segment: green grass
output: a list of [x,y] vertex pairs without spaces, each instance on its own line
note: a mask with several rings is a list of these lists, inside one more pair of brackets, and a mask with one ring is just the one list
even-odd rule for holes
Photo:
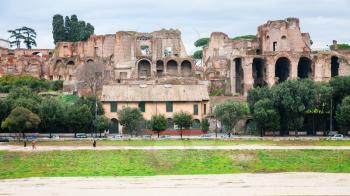
[[[241,140],[202,140],[198,139],[186,140],[175,139],[173,140],[126,140],[122,141],[104,140],[97,141],[98,146],[219,146],[242,145],[263,145],[286,146],[350,146],[350,140],[335,141],[329,140],[295,140],[297,141],[289,140]],[[38,146],[90,146],[92,141],[85,141],[81,140],[79,141],[42,141],[38,142]],[[16,145],[24,145],[21,143],[13,143],[13,142],[9,144]]]
[[205,174],[226,174],[248,172],[256,173],[277,172],[350,172],[350,151],[312,150],[257,150],[253,151],[249,150],[242,151],[234,150],[148,150],[121,150],[101,151],[86,150],[82,151],[60,151],[38,152],[16,152],[0,151],[0,179],[12,178],[35,177],[72,176],[141,176],[164,175]]

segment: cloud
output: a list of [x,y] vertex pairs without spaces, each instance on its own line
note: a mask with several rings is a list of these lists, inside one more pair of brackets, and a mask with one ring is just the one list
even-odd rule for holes
[[132,30],[146,32],[154,31],[163,28],[180,28],[188,52],[194,52],[193,42],[200,37],[208,37],[212,31],[222,31],[232,37],[244,34],[256,34],[257,27],[268,20],[283,19],[291,16],[300,18],[302,32],[309,32],[316,48],[324,47],[334,39],[338,39],[341,42],[350,42],[348,35],[350,31],[350,13],[347,9],[350,5],[349,0],[247,0],[243,1],[239,0],[170,0],[142,0],[62,0],[58,1],[36,0],[27,1],[13,0],[3,0],[0,9],[0,37],[8,38],[7,30],[16,28],[25,25],[36,29],[38,36],[38,48],[53,48],[51,20],[54,14],[70,15],[77,14],[79,18],[94,24],[97,34],[110,34],[120,30]]

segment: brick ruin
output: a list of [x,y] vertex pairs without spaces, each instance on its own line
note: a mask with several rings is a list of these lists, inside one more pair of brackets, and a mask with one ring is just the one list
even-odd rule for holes
[[24,75],[30,75],[51,80],[63,80],[67,92],[75,89],[78,83],[76,75],[77,69],[84,64],[98,62],[104,65],[105,84],[208,84],[211,92],[218,89],[222,89],[225,95],[246,95],[249,89],[259,86],[271,85],[289,79],[310,78],[316,81],[327,81],[332,77],[339,75],[350,75],[350,52],[345,50],[338,50],[336,40],[333,44],[333,50],[315,51],[311,49],[312,42],[309,34],[301,32],[298,18],[288,18],[284,20],[270,21],[258,27],[256,37],[245,39],[230,39],[228,35],[221,32],[212,32],[208,46],[203,51],[203,66],[196,66],[193,58],[187,54],[181,38],[181,32],[177,30],[161,30],[149,33],[145,33],[130,31],[120,31],[113,34],[91,36],[87,41],[79,42],[60,42],[56,44],[55,49],[17,49],[13,50],[0,47],[0,77],[5,74]]
[[327,81],[332,77],[340,75],[350,75],[350,52],[336,49],[336,40],[333,44],[335,50],[313,51],[311,47],[312,42],[308,33],[302,33],[299,24],[299,19],[295,18],[288,18],[284,20],[270,21],[258,27],[256,38],[250,39],[231,39],[225,34],[221,32],[215,32],[211,34],[209,45],[204,49],[203,54],[204,73],[205,79],[210,80],[210,89],[214,89],[223,88],[226,95],[247,95],[248,90],[258,86],[271,86],[276,83],[289,79],[305,78],[309,78],[316,81]]

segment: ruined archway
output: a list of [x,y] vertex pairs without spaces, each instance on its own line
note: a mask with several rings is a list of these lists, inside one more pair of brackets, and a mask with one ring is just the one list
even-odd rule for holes
[[89,59],[85,62],[88,64],[95,62],[92,60],[94,59]]
[[238,58],[234,59],[235,64],[235,68],[236,84],[236,93],[243,94],[244,92],[244,74],[242,64],[242,60],[241,58]]
[[74,66],[75,65],[74,61],[69,61],[67,64],[67,66]]
[[266,71],[265,64],[264,60],[260,58],[254,58],[253,60],[252,69],[252,73],[254,81],[254,88],[257,87],[261,87],[266,85],[265,79],[266,75]]
[[184,60],[181,64],[181,72],[183,76],[190,76],[192,71],[192,65],[190,61],[186,60]]
[[334,77],[339,75],[339,58],[336,56],[332,56],[331,59],[331,77]]
[[290,68],[291,64],[289,59],[285,57],[281,57],[276,61],[275,68],[275,72],[276,82],[282,82],[288,79],[288,78],[290,74]]
[[176,61],[174,60],[169,60],[167,63],[167,73],[171,75],[177,75],[178,73],[178,65]]
[[312,64],[312,60],[306,57],[301,57],[298,64],[298,77],[302,79],[309,78],[311,78],[312,72],[312,67],[311,69]]
[[158,60],[156,63],[156,68],[157,76],[162,76],[164,72],[164,62],[162,60]]
[[138,62],[138,76],[141,78],[146,78],[151,76],[151,63],[147,60],[143,59]]

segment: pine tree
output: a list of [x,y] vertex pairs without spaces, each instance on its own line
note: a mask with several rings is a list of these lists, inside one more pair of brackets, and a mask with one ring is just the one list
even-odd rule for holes
[[65,32],[64,19],[62,15],[56,14],[53,18],[52,26],[53,24],[53,35],[54,43],[61,42],[65,40]]

